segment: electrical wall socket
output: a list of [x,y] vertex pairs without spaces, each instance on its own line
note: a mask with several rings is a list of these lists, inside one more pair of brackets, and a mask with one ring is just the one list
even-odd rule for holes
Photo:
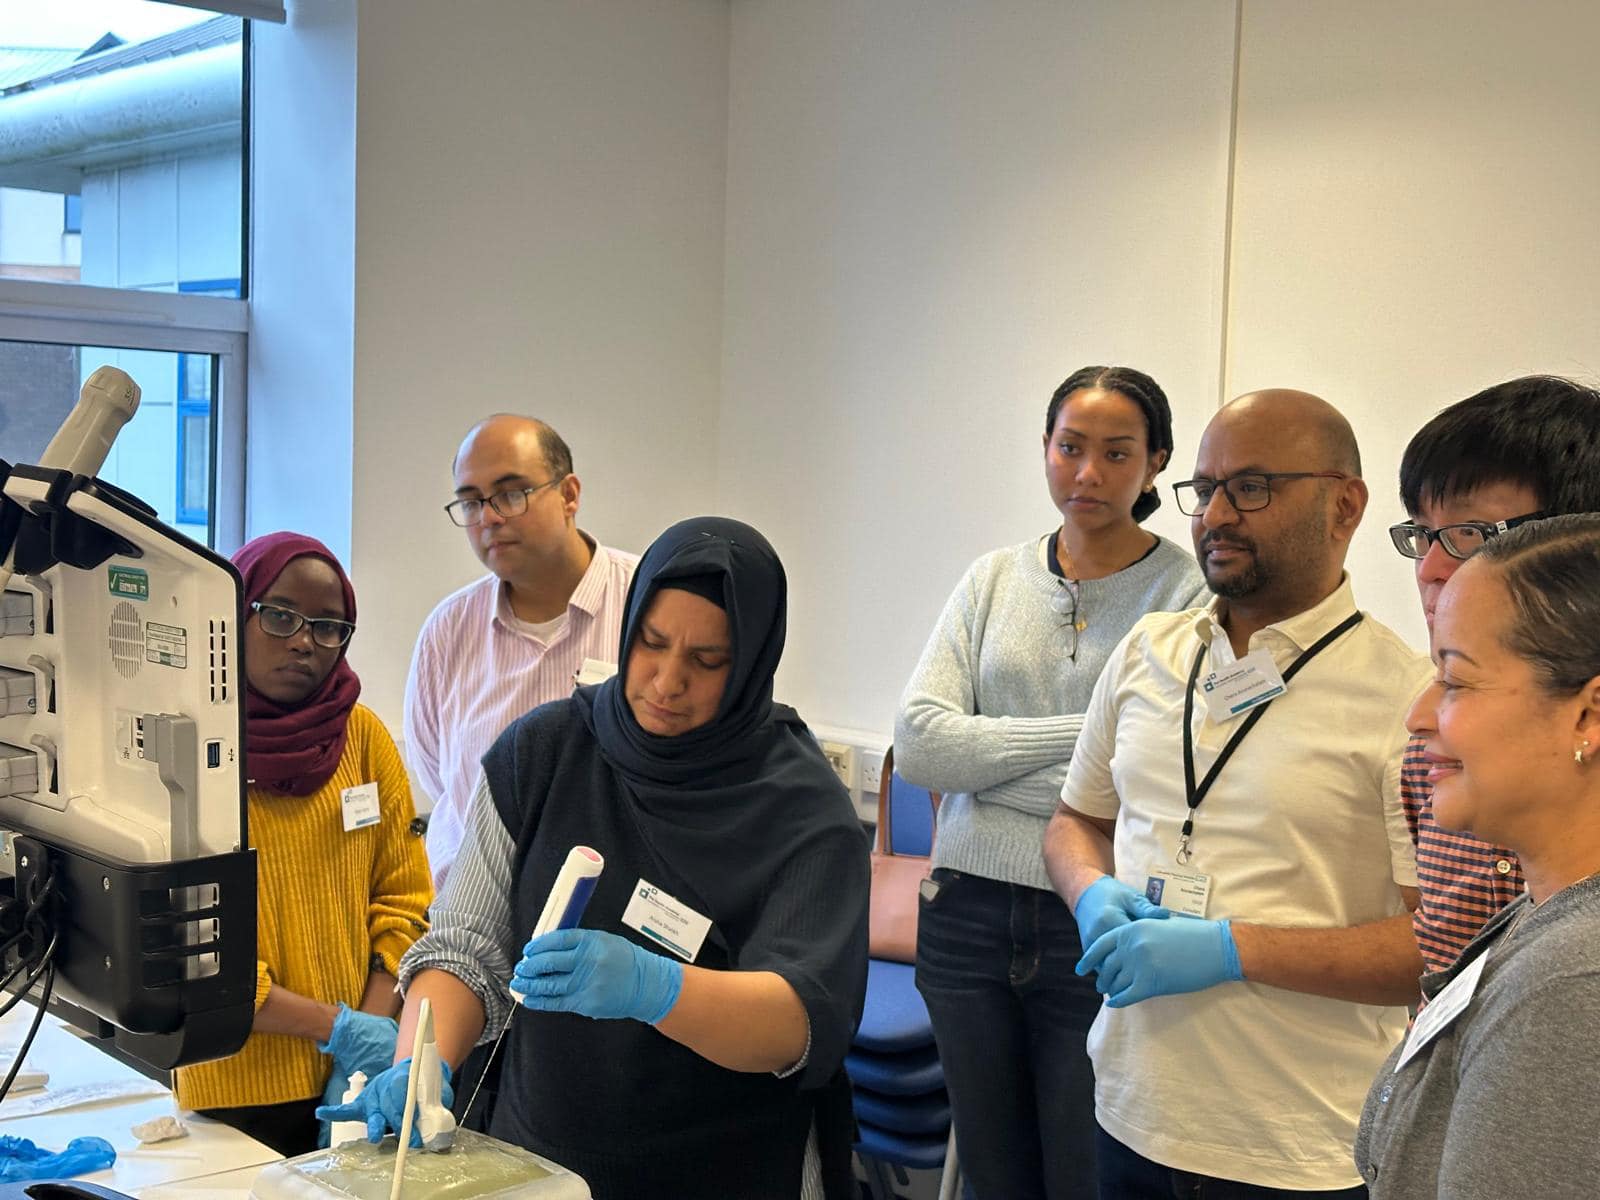
[[822,741],[820,746],[826,758],[843,785],[853,794],[857,786],[856,779],[856,751],[854,747],[840,742]]
[[861,756],[861,789],[868,799],[875,799],[880,791],[882,775],[882,754],[875,755],[863,749]]
[[890,736],[878,731],[808,722],[813,735],[848,791],[862,821],[869,823],[875,819],[883,756],[890,743]]

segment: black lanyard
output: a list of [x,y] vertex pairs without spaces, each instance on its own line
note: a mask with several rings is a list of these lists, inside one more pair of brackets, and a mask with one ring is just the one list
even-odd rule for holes
[[[1192,857],[1189,845],[1193,833],[1195,813],[1230,757],[1270,706],[1271,700],[1255,707],[1227,741],[1205,777],[1197,787],[1195,777],[1192,724],[1195,686],[1209,644],[1203,641],[1194,659],[1185,695],[1183,734],[1186,798],[1188,813],[1182,827],[1176,861],[1185,866]],[[1361,622],[1363,614],[1357,611],[1323,636],[1301,654],[1285,671],[1282,678],[1285,685],[1313,658],[1334,641]]]

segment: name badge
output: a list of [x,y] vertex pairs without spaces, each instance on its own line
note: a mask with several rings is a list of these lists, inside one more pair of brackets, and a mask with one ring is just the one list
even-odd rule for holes
[[574,686],[583,686],[602,683],[617,673],[618,664],[592,658],[585,658],[580,668],[574,675]]
[[1286,685],[1269,653],[1264,650],[1255,650],[1229,665],[1204,675],[1200,681],[1201,693],[1211,720],[1221,724],[1284,693]]
[[1152,870],[1145,885],[1145,896],[1152,903],[1163,906],[1175,913],[1201,918],[1205,918],[1211,885],[1211,877],[1205,874],[1178,872],[1158,868]]
[[693,962],[697,955],[711,926],[709,919],[640,877],[621,921],[687,962]]
[[347,832],[377,824],[380,820],[379,791],[375,781],[341,790],[341,798],[343,829]]
[[1471,1001],[1488,957],[1487,951],[1481,953],[1421,1010],[1412,1026],[1404,1047],[1394,1067],[1396,1073],[1460,1014]]

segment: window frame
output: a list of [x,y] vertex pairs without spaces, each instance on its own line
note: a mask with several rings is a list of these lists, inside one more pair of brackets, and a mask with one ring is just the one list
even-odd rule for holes
[[[176,434],[174,514],[177,523],[207,525],[209,535],[215,537],[209,514],[216,507],[217,491],[215,470],[211,472],[204,507],[194,508],[185,506],[187,454],[189,449],[186,417],[202,415],[207,418],[207,456],[214,460],[217,447],[210,433],[217,420],[220,397],[220,382],[215,358],[208,358],[211,364],[210,397],[206,401],[190,397],[185,392],[191,351],[178,353],[175,405],[175,428]],[[199,294],[239,299],[242,280],[237,278],[179,281],[178,289],[181,294]]]
[[247,508],[246,431],[248,408],[249,296],[252,248],[250,204],[253,184],[252,107],[253,20],[286,21],[282,0],[173,0],[186,8],[241,16],[240,199],[240,278],[205,282],[233,286],[234,298],[199,294],[180,281],[176,292],[0,277],[0,340],[212,355],[214,361],[211,434],[211,476],[206,539],[219,554],[229,555],[243,543]]
[[212,501],[207,524],[209,541],[219,553],[228,554],[242,545],[245,525],[245,445],[248,404],[248,301],[183,292],[158,292],[0,278],[0,340],[213,355],[215,363],[212,438]]

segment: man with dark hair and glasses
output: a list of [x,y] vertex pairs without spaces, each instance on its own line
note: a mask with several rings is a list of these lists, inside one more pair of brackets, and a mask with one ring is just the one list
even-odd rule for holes
[[[1412,438],[1402,457],[1399,495],[1409,519],[1390,528],[1396,550],[1413,560],[1424,616],[1430,630],[1441,590],[1463,561],[1497,535],[1541,517],[1600,511],[1600,391],[1562,378],[1541,375],[1518,378],[1490,387],[1441,411]],[[1441,827],[1434,820],[1428,761],[1420,737],[1408,746],[1400,790],[1416,845],[1421,901],[1413,916],[1416,939],[1427,971],[1447,969],[1490,916],[1524,893],[1524,877],[1514,852]],[[1592,636],[1592,631],[1574,629],[1574,637]]]
[[470,429],[452,463],[456,497],[443,507],[449,519],[463,530],[473,551],[491,573],[442,600],[422,628],[408,676],[404,708],[405,754],[421,787],[434,801],[426,841],[436,891],[442,891],[465,832],[466,814],[478,786],[481,756],[511,721],[540,704],[569,695],[587,659],[611,665],[619,646],[622,614],[637,557],[602,546],[576,526],[580,487],[567,443],[548,424],[529,417],[497,413]]
[[[1193,478],[1173,486],[1180,507],[1190,518],[1197,559],[1216,600],[1204,609],[1144,616],[1112,654],[1093,692],[1044,849],[1051,880],[1088,933],[1079,972],[1094,972],[1106,1001],[1088,1038],[1096,1076],[1099,1196],[1126,1200],[1185,1195],[1358,1197],[1365,1194],[1350,1151],[1367,1086],[1403,1032],[1421,968],[1407,910],[1415,904],[1415,858],[1398,797],[1405,711],[1428,677],[1427,660],[1357,607],[1343,563],[1369,498],[1350,424],[1326,402],[1303,392],[1276,390],[1243,396],[1218,412],[1203,434]],[[1154,914],[1118,897],[1161,894]]]

